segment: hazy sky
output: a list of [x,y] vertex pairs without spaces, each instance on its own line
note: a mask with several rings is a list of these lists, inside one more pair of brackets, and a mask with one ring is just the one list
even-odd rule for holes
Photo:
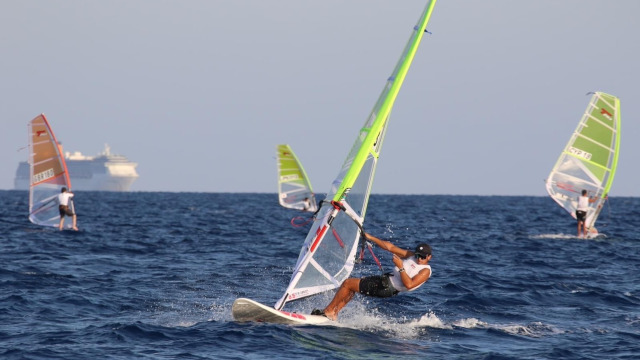
[[[401,53],[426,0],[134,0],[3,0],[0,5],[0,189],[12,189],[17,164],[27,158],[27,121],[44,112],[65,149],[95,155],[108,143],[113,151],[138,163],[139,176],[132,191],[277,192],[275,150],[277,143],[289,143],[303,163],[317,193],[327,192]],[[591,91],[608,92],[621,98],[622,127],[621,154],[611,196],[638,196],[640,172],[640,21],[640,1],[634,0],[439,0],[415,59],[394,107],[375,180],[373,193],[515,195],[546,195],[543,182],[584,112]]]

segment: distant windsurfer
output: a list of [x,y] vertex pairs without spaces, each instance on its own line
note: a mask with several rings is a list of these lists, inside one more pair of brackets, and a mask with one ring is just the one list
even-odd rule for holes
[[428,244],[422,243],[413,251],[400,248],[388,241],[382,240],[369,234],[365,233],[365,238],[373,242],[379,247],[393,254],[394,271],[388,274],[358,278],[349,278],[344,281],[328,306],[323,310],[314,310],[311,315],[323,315],[335,321],[341,309],[354,297],[355,293],[360,293],[367,296],[385,298],[394,296],[401,292],[413,291],[426,282],[431,277],[431,268],[428,264],[432,257],[431,248]]
[[303,201],[303,211],[310,211],[311,204],[309,198],[307,197],[305,197]]
[[65,216],[71,216],[73,221],[72,226],[72,230],[78,231],[77,224],[77,217],[75,213],[69,208],[69,200],[75,195],[71,192],[65,187],[61,187],[61,192],[58,196],[59,208],[60,219],[59,226],[59,230],[63,230],[65,220]]
[[576,210],[577,228],[577,236],[580,237],[582,232],[582,237],[586,238],[588,231],[588,229],[585,224],[587,212],[589,208],[589,203],[592,203],[596,201],[596,199],[588,196],[587,194],[587,190],[582,190],[581,196],[578,199],[578,205]]

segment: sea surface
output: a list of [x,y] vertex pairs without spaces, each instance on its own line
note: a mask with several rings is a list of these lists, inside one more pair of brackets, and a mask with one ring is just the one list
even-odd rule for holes
[[[337,326],[298,326],[234,322],[231,313],[232,302],[239,297],[247,297],[272,306],[284,292],[308,228],[291,226],[292,218],[306,214],[278,206],[276,194],[227,193],[77,192],[75,199],[80,233],[33,226],[27,219],[28,206],[27,191],[0,191],[0,359],[449,359],[640,359],[640,198],[610,198],[597,224],[604,237],[588,240],[576,238],[576,222],[548,197],[484,196],[372,195],[365,224],[367,231],[407,249],[424,240],[433,246],[432,278],[417,291],[387,299],[356,297],[341,313]],[[329,303],[332,292],[289,304],[284,310],[306,312]],[[380,270],[369,255],[353,275],[377,274]],[[392,266],[390,255],[375,249],[386,270]]]

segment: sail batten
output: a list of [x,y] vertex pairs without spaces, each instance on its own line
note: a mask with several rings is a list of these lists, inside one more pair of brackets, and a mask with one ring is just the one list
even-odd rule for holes
[[577,137],[584,139],[588,141],[609,151],[614,151],[614,149],[607,145],[599,142],[595,139],[581,134],[577,134]]
[[387,79],[382,91],[364,124],[361,128],[326,197],[327,201],[323,201],[302,247],[290,282],[282,298],[273,306],[277,309],[282,309],[286,302],[303,298],[338,287],[351,273],[354,266],[363,221],[364,221],[378,159],[387,129],[390,112],[415,55],[434,7],[436,0],[429,0],[416,25],[412,28],[411,35],[392,73]]
[[[587,163],[596,167],[600,168],[605,171],[610,172],[611,170],[611,168],[609,168],[603,165],[590,161],[576,155],[570,153],[566,153],[566,154],[579,160],[585,163]],[[594,180],[595,183],[598,180]]]
[[589,119],[590,119],[605,127],[606,127],[610,130],[615,132],[616,131],[613,127],[609,125],[597,118],[590,115],[589,114]]
[[593,228],[610,190],[616,171],[620,146],[620,102],[618,98],[612,95],[596,91],[592,96],[585,112],[577,127],[551,172],[546,183],[547,191],[553,200],[568,212],[574,219],[577,206],[577,200],[583,190],[587,190],[588,195],[596,199],[590,206],[588,210],[585,224],[587,228]]

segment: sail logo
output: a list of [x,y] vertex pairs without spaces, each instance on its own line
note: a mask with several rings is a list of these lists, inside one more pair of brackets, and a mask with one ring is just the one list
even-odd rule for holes
[[52,168],[51,168],[37,174],[34,174],[33,177],[32,181],[33,183],[37,183],[46,180],[55,176],[55,174]]
[[604,108],[601,108],[600,114],[606,117],[608,120],[613,121],[613,115]]
[[40,130],[36,132],[36,136],[38,137],[46,133],[46,131],[44,130]]
[[573,147],[569,147],[568,152],[571,154],[575,155],[575,156],[583,158],[587,160],[591,160],[592,154],[577,148]]
[[309,290],[302,290],[297,292],[296,292],[289,295],[289,300],[293,300],[298,298],[298,297],[302,298],[308,296],[309,296]]
[[298,176],[298,174],[292,174],[290,175],[284,175],[280,177],[281,182],[284,182],[297,180],[301,177]]
[[300,314],[294,313],[292,313],[285,311],[280,310],[281,313],[287,316],[299,319],[306,320],[306,317]]

